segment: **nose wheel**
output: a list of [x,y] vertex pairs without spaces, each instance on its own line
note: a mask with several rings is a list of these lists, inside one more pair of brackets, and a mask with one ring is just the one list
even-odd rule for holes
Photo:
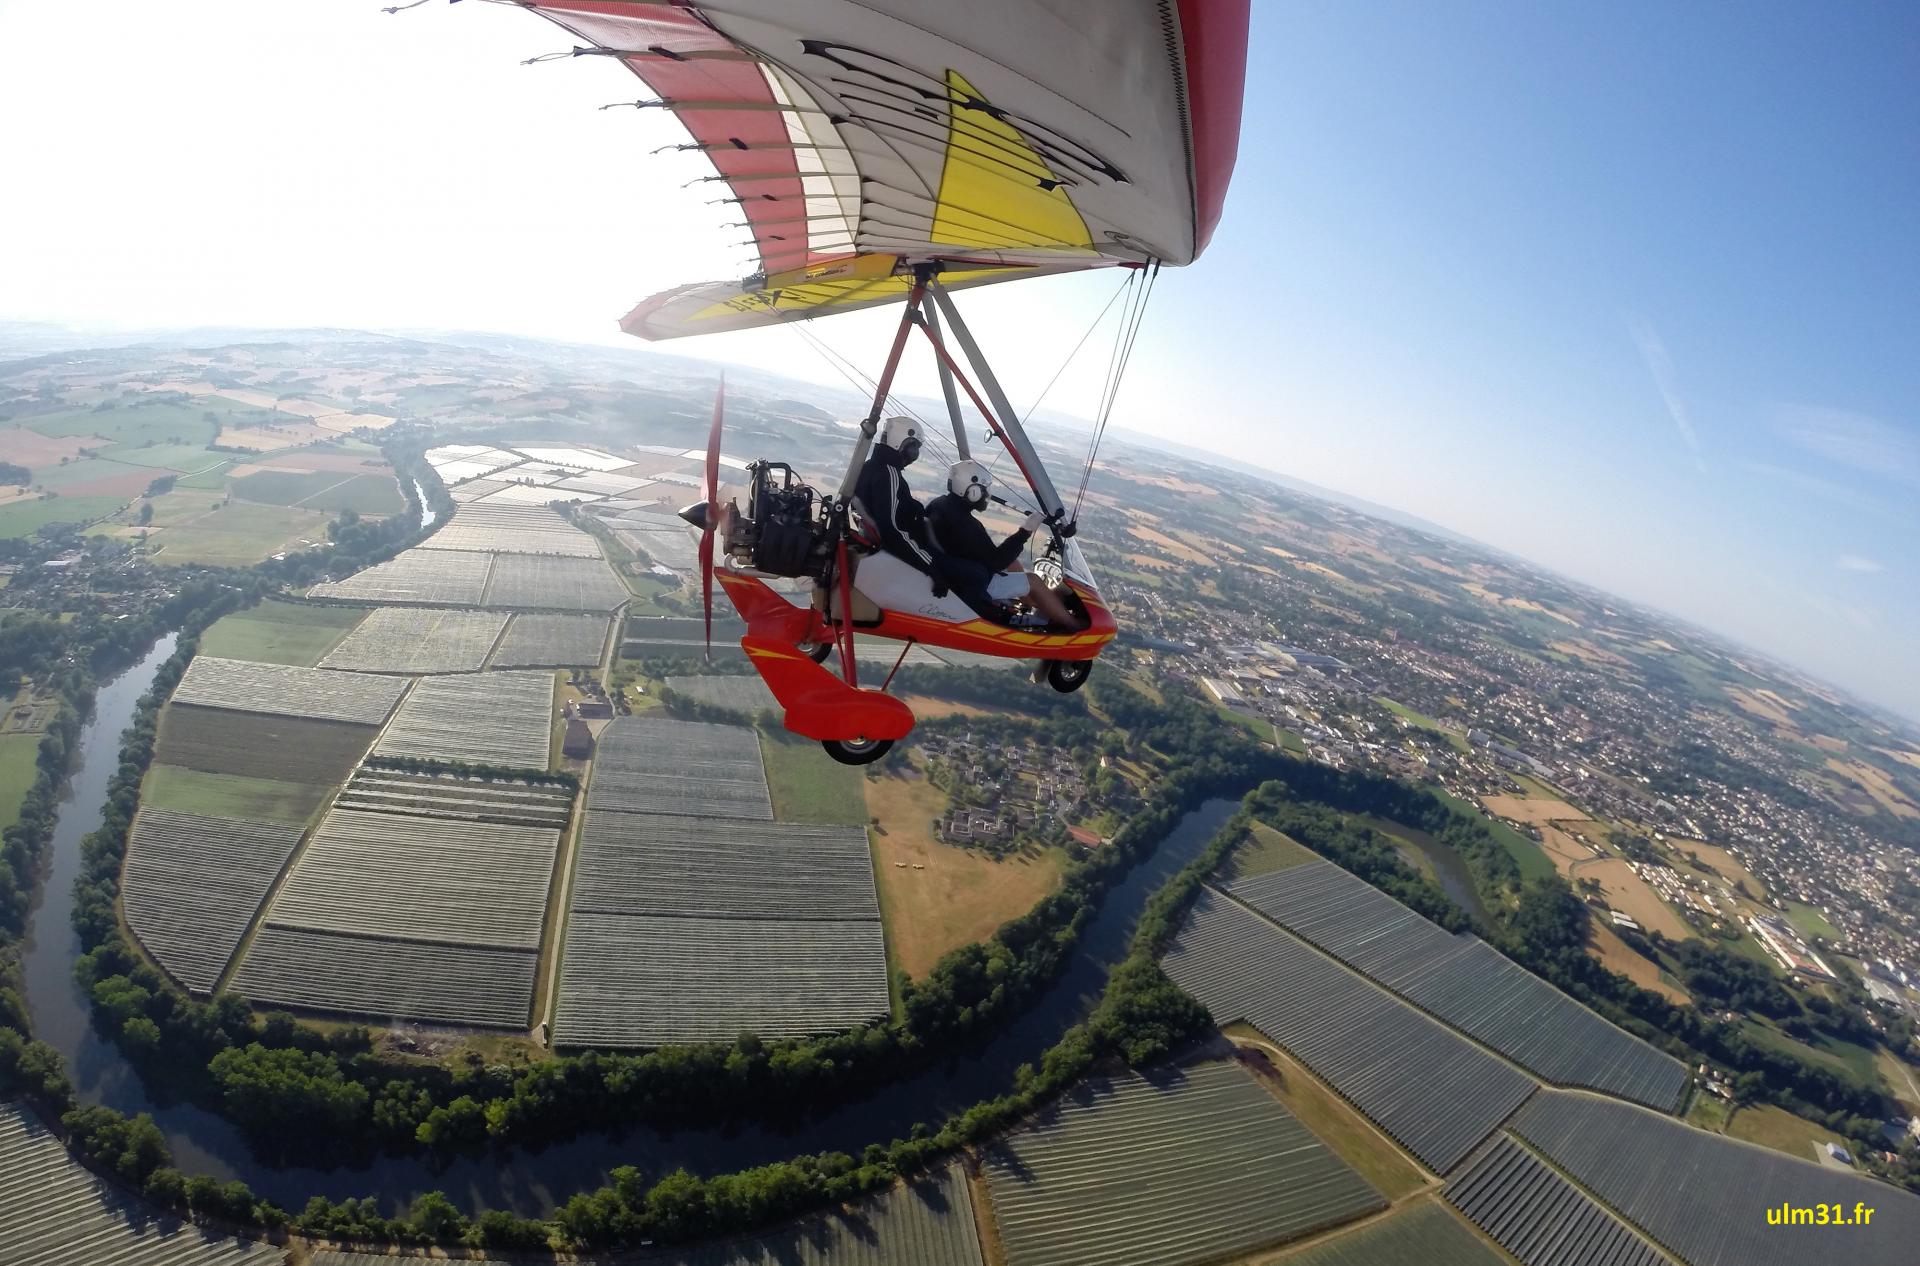
[[1081,688],[1090,676],[1092,660],[1047,660],[1044,679],[1059,693],[1071,693]]
[[894,739],[865,739],[847,740],[822,740],[822,746],[828,755],[838,763],[854,766],[866,765],[883,757],[893,747]]

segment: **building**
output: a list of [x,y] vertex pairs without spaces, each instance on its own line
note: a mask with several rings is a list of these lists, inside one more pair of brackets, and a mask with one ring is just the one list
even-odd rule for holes
[[590,759],[594,753],[595,739],[585,721],[575,717],[567,720],[562,743],[562,753],[565,758],[583,760]]

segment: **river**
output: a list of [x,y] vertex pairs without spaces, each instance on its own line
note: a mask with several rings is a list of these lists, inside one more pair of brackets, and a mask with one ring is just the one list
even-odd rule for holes
[[706,1175],[750,1167],[809,1151],[840,1150],[856,1154],[870,1142],[889,1140],[1012,1089],[1016,1067],[1034,1061],[1096,1006],[1111,970],[1123,957],[1146,899],[1199,852],[1238,806],[1232,800],[1210,800],[1181,820],[1167,839],[1112,890],[1081,937],[1067,970],[1027,1013],[985,1044],[788,1131],[755,1127],[661,1132],[642,1128],[618,1136],[590,1135],[541,1149],[502,1149],[443,1165],[416,1158],[383,1158],[363,1167],[271,1168],[255,1159],[236,1130],[219,1116],[188,1104],[157,1104],[115,1046],[99,1038],[89,1023],[88,1000],[72,979],[80,944],[70,924],[81,839],[99,825],[122,734],[158,668],[173,651],[169,635],[139,663],[99,689],[94,716],[81,732],[79,762],[54,832],[50,869],[38,908],[29,917],[25,969],[28,1003],[35,1036],[60,1050],[81,1101],[152,1114],[184,1171],[246,1182],[258,1194],[296,1211],[315,1193],[335,1200],[372,1194],[391,1212],[403,1212],[415,1195],[438,1188],[469,1212],[498,1207],[529,1216],[543,1215],[576,1191],[598,1187],[615,1165],[632,1164],[655,1177],[680,1166]]
[[431,504],[427,493],[420,481],[416,479],[413,483],[419,509],[419,527],[424,530],[432,526],[437,519],[437,515]]

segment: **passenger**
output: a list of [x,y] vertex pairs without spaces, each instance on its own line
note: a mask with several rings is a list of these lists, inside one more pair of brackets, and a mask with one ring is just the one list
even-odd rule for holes
[[[947,493],[930,503],[924,512],[931,540],[939,552],[949,558],[943,570],[953,576],[955,589],[972,605],[979,606],[976,594],[1001,603],[1025,599],[1052,627],[1075,632],[1087,626],[1069,612],[1058,592],[1037,577],[1024,571],[1019,561],[1032,535],[1046,520],[1038,511],[1032,512],[1014,532],[997,545],[977,516],[989,502],[992,478],[987,468],[974,461],[962,461],[951,467]],[[966,571],[977,571],[977,575],[962,576]]]
[[890,417],[856,480],[853,504],[861,519],[877,537],[880,548],[933,578],[938,592],[945,593],[936,570],[936,557],[927,533],[924,510],[907,485],[902,470],[918,458],[922,441],[919,421],[909,417]]

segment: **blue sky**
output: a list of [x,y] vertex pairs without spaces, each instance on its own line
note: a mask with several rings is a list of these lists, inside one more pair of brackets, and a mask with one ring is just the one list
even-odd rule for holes
[[[1199,264],[1163,277],[1114,420],[1407,510],[1798,663],[1868,698],[1920,716],[1920,125],[1920,9],[1910,4],[1313,4],[1257,2],[1242,153],[1222,228]],[[388,18],[375,0],[286,5],[95,0],[84,39],[60,6],[0,0],[0,114],[34,124],[9,136],[10,168],[59,196],[0,199],[0,316],[131,326],[205,323],[478,328],[615,343],[615,318],[652,290],[740,272],[696,160],[650,153],[677,138],[664,115],[596,109],[635,95],[633,81],[601,58],[520,67],[569,41],[511,5],[430,5]],[[963,299],[1017,402],[1033,399],[1111,290],[1110,277],[984,289]],[[673,344],[669,349],[838,382],[788,331]],[[842,354],[877,361],[886,319],[851,315],[815,327]],[[1091,414],[1102,356],[1086,352],[1047,403]]]

